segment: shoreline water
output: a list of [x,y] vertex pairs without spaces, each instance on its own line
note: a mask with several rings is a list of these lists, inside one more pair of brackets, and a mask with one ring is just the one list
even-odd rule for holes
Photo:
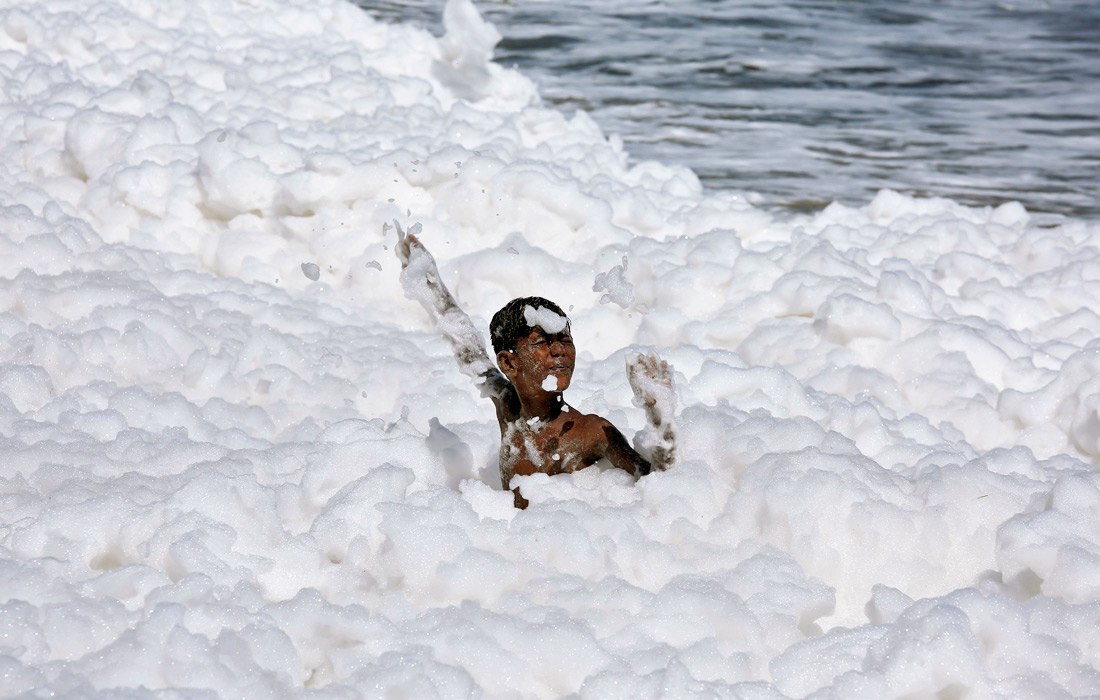
[[[903,10],[878,4],[793,0],[782,3],[622,3],[612,0],[600,4],[480,2],[479,10],[504,35],[494,54],[501,66],[517,66],[538,83],[545,102],[561,110],[585,109],[607,133],[622,137],[632,156],[691,167],[709,189],[754,192],[763,206],[813,212],[836,200],[849,205],[864,204],[882,188],[922,197],[943,197],[972,206],[995,206],[1015,200],[1048,221],[1100,217],[1100,188],[1095,179],[1100,157],[1100,10],[1093,4],[1067,0],[1044,4],[909,2]],[[441,24],[437,2],[369,3],[368,11],[389,21],[410,21],[438,34]]]

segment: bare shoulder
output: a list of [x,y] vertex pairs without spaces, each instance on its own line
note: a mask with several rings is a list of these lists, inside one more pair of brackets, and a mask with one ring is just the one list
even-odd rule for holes
[[564,425],[573,424],[569,426],[569,430],[588,431],[599,431],[609,426],[613,427],[609,421],[599,415],[583,413],[574,409],[570,409],[567,413],[563,413],[561,419]]
[[621,433],[610,421],[598,415],[582,413],[574,410],[563,416],[561,434],[563,438],[570,439],[581,445],[585,446],[586,452],[603,456],[608,445],[618,443],[623,440]]
[[584,464],[590,464],[601,458],[607,458],[613,466],[620,468],[636,476],[647,474],[651,471],[650,464],[630,446],[623,434],[607,419],[597,415],[579,413],[576,419],[575,440],[579,453],[584,455]]

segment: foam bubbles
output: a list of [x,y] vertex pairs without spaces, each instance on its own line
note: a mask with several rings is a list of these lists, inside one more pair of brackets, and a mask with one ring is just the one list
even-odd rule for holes
[[[635,163],[583,113],[568,117],[541,106],[531,81],[488,60],[499,37],[468,2],[449,3],[443,40],[415,27],[380,23],[348,2],[281,0],[258,7],[221,0],[159,5],[103,0],[94,4],[17,2],[0,10],[0,69],[8,82],[0,174],[0,464],[0,692],[76,695],[186,689],[228,696],[354,695],[365,687],[413,696],[590,697],[694,694],[829,697],[1095,695],[1100,566],[1097,395],[1097,223],[1069,220],[1041,226],[1018,204],[982,209],[884,191],[871,202],[789,218],[701,188],[692,173],[654,163]],[[638,480],[605,464],[551,477],[539,473],[498,484],[499,431],[493,406],[455,365],[452,347],[401,289],[392,220],[417,232],[473,326],[449,329],[466,344],[484,340],[487,315],[511,298],[537,294],[560,300],[571,318],[528,306],[528,324],[575,335],[579,359],[571,384],[576,410],[606,416],[627,436],[644,428],[644,412],[634,404],[623,360],[654,347],[676,372],[676,394],[657,397],[677,423],[679,462]],[[509,486],[520,487],[532,506],[517,512]]]
[[550,334],[560,333],[566,328],[568,321],[565,317],[545,307],[534,307],[527,304],[524,308],[524,318],[529,327],[540,327],[546,332]]

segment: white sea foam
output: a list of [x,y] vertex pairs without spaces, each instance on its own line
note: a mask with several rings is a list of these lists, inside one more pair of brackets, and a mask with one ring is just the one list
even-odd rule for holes
[[548,333],[554,334],[562,332],[566,328],[568,321],[565,317],[557,313],[546,307],[526,305],[524,308],[524,319],[530,328],[540,327]]
[[[0,150],[0,592],[0,696],[193,688],[225,696],[288,697],[310,689],[417,697],[611,697],[731,695],[843,697],[1088,695],[1100,693],[1099,417],[1100,225],[1084,220],[1037,227],[1020,205],[976,209],[884,191],[868,204],[786,219],[727,195],[706,195],[688,170],[631,161],[585,117],[545,110],[524,77],[486,61],[495,36],[465,1],[452,1],[445,40],[406,26],[385,25],[336,0],[146,2],[12,2],[0,10]],[[604,415],[628,435],[643,426],[624,371],[624,358],[652,346],[676,369],[679,463],[635,482],[621,470],[516,477],[532,507],[519,512],[497,482],[498,431],[494,412],[399,285],[393,234],[380,233],[390,220],[419,221],[445,281],[479,326],[509,298],[538,293],[569,308],[579,357],[568,400],[579,409]],[[627,257],[620,280],[635,296],[631,309],[602,303],[593,278]]]

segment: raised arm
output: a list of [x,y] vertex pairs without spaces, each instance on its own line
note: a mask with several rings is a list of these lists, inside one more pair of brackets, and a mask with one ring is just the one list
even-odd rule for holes
[[675,445],[676,441],[674,419],[675,397],[669,365],[655,354],[636,356],[627,360],[627,369],[629,381],[635,396],[634,403],[645,411],[648,426],[635,436],[635,446],[642,454],[647,455],[654,470],[666,470],[675,459]]
[[497,402],[505,401],[512,386],[489,358],[481,337],[467,314],[461,310],[443,283],[433,258],[416,236],[421,228],[419,223],[413,225],[406,234],[398,222],[394,221],[397,237],[395,252],[402,265],[400,279],[405,296],[419,303],[429,314],[436,328],[452,346],[460,370],[475,381],[483,395]]

